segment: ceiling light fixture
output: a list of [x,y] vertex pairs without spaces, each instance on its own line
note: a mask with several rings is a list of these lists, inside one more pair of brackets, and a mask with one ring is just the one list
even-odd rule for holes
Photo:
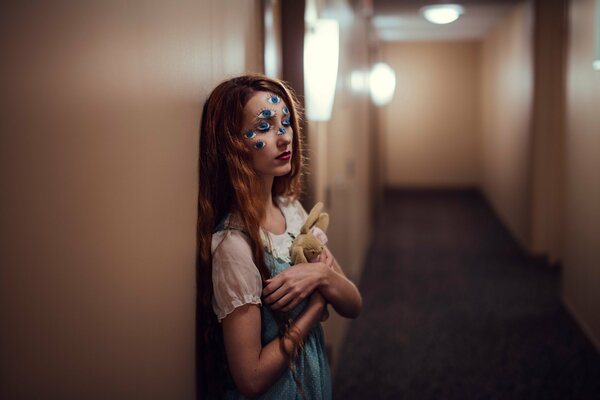
[[446,4],[442,5],[433,5],[422,7],[421,11],[423,15],[429,22],[437,24],[447,24],[456,21],[460,15],[464,13],[464,9],[462,6],[454,4]]

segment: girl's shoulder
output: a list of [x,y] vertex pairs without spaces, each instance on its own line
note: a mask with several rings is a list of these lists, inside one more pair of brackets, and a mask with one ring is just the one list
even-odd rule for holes
[[218,247],[222,244],[225,239],[233,239],[240,247],[250,249],[249,239],[246,232],[241,218],[236,213],[229,213],[218,223],[213,232],[212,236],[211,247],[213,254]]
[[227,229],[213,233],[211,250],[212,258],[213,310],[220,322],[236,308],[246,304],[261,304],[262,278],[260,273],[254,262],[248,236],[239,230]]

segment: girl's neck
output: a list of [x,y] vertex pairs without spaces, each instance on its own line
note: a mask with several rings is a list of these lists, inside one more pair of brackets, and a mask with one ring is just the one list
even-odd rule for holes
[[272,189],[274,177],[264,177],[262,181],[262,196],[264,208],[264,214],[261,223],[262,227],[271,232],[278,233],[281,229],[285,229],[285,221],[279,208],[273,198]]
[[262,176],[261,195],[263,200],[265,215],[269,213],[275,206],[272,195],[272,189],[274,180],[274,176]]

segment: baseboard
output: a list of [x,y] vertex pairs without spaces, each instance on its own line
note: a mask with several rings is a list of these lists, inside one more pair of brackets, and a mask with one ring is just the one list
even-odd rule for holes
[[581,316],[572,302],[563,292],[561,296],[562,301],[565,307],[570,314],[582,330],[587,338],[590,340],[598,352],[600,354],[600,332],[598,336],[596,336],[591,328],[587,323],[583,317]]

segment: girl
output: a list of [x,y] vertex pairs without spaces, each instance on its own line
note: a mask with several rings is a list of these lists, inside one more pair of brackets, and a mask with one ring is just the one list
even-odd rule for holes
[[362,301],[356,286],[349,280],[326,247],[315,262],[290,266],[290,247],[307,215],[298,201],[302,172],[302,155],[299,107],[293,93],[283,82],[258,75],[247,75],[227,80],[215,88],[204,105],[200,136],[198,240],[198,311],[200,395],[208,398],[331,399],[331,385],[320,320],[327,302],[343,317],[356,318],[360,312]]

